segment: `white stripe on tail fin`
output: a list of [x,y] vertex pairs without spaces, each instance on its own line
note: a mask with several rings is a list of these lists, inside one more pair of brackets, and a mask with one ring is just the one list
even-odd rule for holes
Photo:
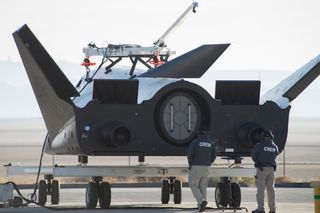
[[260,99],[260,104],[264,104],[267,101],[272,101],[276,103],[279,107],[283,109],[288,107],[290,102],[294,100],[302,91],[312,83],[312,81],[318,77],[320,73],[320,55],[319,55],[313,59],[281,82],[273,88],[264,94]]

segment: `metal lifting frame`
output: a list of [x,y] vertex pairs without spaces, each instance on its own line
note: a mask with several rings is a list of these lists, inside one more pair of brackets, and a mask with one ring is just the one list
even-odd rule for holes
[[[103,56],[109,59],[105,61],[110,61],[111,63],[106,68],[106,73],[110,72],[112,67],[120,61],[124,57],[130,58],[132,65],[129,75],[133,77],[134,71],[138,61],[145,65],[149,69],[153,68],[147,63],[151,60],[159,56],[161,61],[166,62],[170,56],[170,55],[175,54],[175,51],[171,51],[165,44],[165,41],[169,34],[180,25],[188,14],[192,11],[195,13],[195,8],[199,6],[197,2],[193,2],[180,16],[166,31],[155,43],[154,41],[154,46],[143,47],[139,45],[131,44],[122,44],[116,45],[110,44],[106,47],[99,48],[93,43],[88,44],[88,47],[83,48],[83,52],[88,59],[91,56]],[[114,61],[110,58],[118,58]],[[146,57],[146,60],[142,59]]]

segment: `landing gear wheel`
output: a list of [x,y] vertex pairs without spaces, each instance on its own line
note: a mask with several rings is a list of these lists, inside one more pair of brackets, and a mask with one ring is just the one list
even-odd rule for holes
[[174,203],[177,204],[181,204],[182,196],[181,190],[182,188],[181,181],[179,180],[175,180],[174,183],[174,190],[173,188],[174,192],[173,190],[174,198]]
[[42,206],[44,206],[46,204],[47,200],[47,184],[45,180],[41,180],[39,181],[38,190],[38,203]]
[[232,182],[231,185],[231,196],[232,200],[230,201],[229,206],[233,208],[239,208],[241,204],[241,191],[240,186],[236,183]]
[[89,209],[95,209],[97,205],[98,197],[98,183],[94,182],[89,182],[87,187],[86,190],[86,208]]
[[163,180],[162,182],[161,193],[161,200],[162,204],[167,204],[169,203],[170,195],[170,187],[169,180],[165,179],[167,180]]
[[59,204],[60,198],[60,184],[58,180],[52,180],[51,187],[51,202],[54,206],[55,205]]
[[110,207],[111,199],[111,188],[109,183],[107,182],[101,182],[99,186],[99,204],[101,209],[106,209]]
[[228,184],[227,183],[219,182],[216,187],[215,192],[215,201],[217,208],[223,207],[227,207],[230,199],[230,189]]

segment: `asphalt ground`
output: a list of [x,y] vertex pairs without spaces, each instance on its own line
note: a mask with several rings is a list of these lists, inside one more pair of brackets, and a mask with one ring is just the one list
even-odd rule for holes
[[[160,201],[160,188],[112,188],[112,200],[110,209],[99,209],[91,210],[85,209],[85,189],[61,189],[61,195],[60,204],[52,206],[49,202],[46,206],[52,207],[58,210],[58,212],[72,213],[85,212],[132,212],[130,213],[142,212],[197,212],[196,203],[189,188],[184,187],[182,191],[182,203],[178,205],[173,204],[172,197],[168,205],[162,205]],[[314,212],[313,193],[313,188],[276,188],[276,194],[277,212],[286,213],[299,213]],[[247,208],[249,212],[256,208],[256,203],[255,199],[256,189],[253,187],[244,187],[242,190],[242,201],[241,206]],[[30,204],[29,207],[19,208],[0,208],[0,212],[10,213],[29,212],[53,212],[52,210]],[[208,207],[206,212],[234,212],[234,210],[226,210],[216,209],[214,198],[214,188],[208,188]],[[32,191],[30,190],[22,190],[22,194],[26,195]],[[237,212],[246,212],[246,208],[241,210],[237,210]],[[50,202],[50,197],[48,197],[48,201]],[[266,212],[268,212],[268,208],[266,208]]]

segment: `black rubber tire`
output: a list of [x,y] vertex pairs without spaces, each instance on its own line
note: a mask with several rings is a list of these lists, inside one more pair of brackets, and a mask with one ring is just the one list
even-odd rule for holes
[[232,200],[230,201],[229,206],[233,208],[239,208],[241,204],[241,190],[239,184],[233,182],[232,184],[231,182],[231,196]]
[[227,183],[219,182],[216,187],[215,192],[215,201],[217,208],[223,207],[227,207],[229,203],[230,197],[230,187]]
[[46,204],[47,200],[47,182],[44,180],[40,180],[38,186],[38,203],[42,206],[44,206]]
[[14,197],[14,198],[12,202],[12,206],[16,208],[18,207],[22,207],[23,203],[23,201],[21,197],[15,196]]
[[97,205],[98,199],[98,183],[94,182],[89,182],[86,189],[86,195],[85,193],[86,203],[86,208],[89,209],[95,209]]
[[54,206],[55,205],[59,204],[60,198],[60,184],[58,180],[52,180],[51,185],[51,202]]
[[110,207],[111,199],[111,187],[109,183],[107,182],[101,182],[99,186],[99,204],[101,209],[106,209]]
[[181,181],[176,179],[174,182],[174,187],[173,191],[174,189],[173,195],[174,193],[174,204],[181,204],[182,198],[182,186]]
[[170,187],[169,180],[165,179],[167,180],[163,180],[162,182],[161,193],[161,200],[162,204],[167,204],[169,203],[170,195]]

